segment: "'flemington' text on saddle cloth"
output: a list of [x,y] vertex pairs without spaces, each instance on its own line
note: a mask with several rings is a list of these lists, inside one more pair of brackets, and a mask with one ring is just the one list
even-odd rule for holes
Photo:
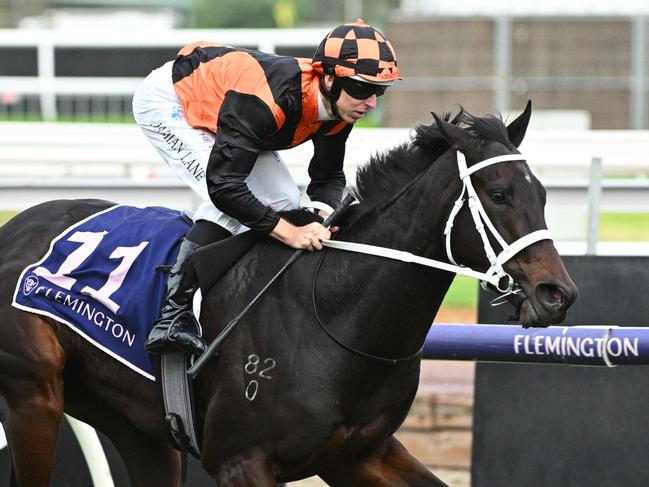
[[145,377],[154,380],[154,367],[152,357],[144,350],[144,342],[153,323],[158,317],[165,290],[167,273],[154,270],[156,266],[173,264],[177,255],[180,241],[191,228],[179,212],[159,207],[140,208],[118,205],[93,215],[71,226],[53,240],[47,253],[40,261],[27,267],[20,276],[14,296],[13,306],[23,310],[50,317],[64,323],[99,348]]

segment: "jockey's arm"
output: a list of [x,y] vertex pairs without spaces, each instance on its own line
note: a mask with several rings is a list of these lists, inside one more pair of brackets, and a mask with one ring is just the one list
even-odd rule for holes
[[[309,165],[310,183],[307,188],[307,193],[312,200],[325,203],[334,209],[340,204],[346,183],[343,167],[346,141],[353,125],[348,125],[337,134],[329,136],[321,136],[313,138],[314,154]],[[319,212],[320,216],[327,217],[326,212]]]
[[[303,227],[296,227],[280,217],[273,209],[260,202],[250,190],[246,183],[246,179],[254,167],[265,134],[276,130],[275,122],[267,111],[250,97],[243,98],[247,110],[241,110],[242,99],[232,92],[227,95],[222,108],[215,143],[210,154],[207,169],[207,183],[209,196],[216,207],[255,231],[268,234],[293,248],[311,250],[323,248],[319,240],[331,238],[329,231],[319,223],[312,223]],[[240,113],[247,113],[246,121],[239,117]],[[234,109],[228,110],[227,101],[231,102]],[[254,124],[247,121],[254,120]]]

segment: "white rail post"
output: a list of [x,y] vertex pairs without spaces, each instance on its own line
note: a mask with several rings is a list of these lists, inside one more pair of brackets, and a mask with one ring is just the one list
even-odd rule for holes
[[512,54],[512,21],[510,16],[500,15],[494,19],[494,69],[495,73],[494,80],[494,103],[497,110],[502,111],[510,110],[510,89]]
[[589,191],[588,192],[589,198],[588,215],[587,238],[587,255],[597,255],[597,245],[599,238],[599,223],[601,203],[602,185],[602,159],[599,157],[593,157],[591,163]]
[[40,99],[42,116],[45,121],[55,121],[57,118],[56,99],[55,84],[55,54],[54,43],[51,35],[43,36],[38,40],[37,51],[38,77],[40,88]]
[[93,487],[115,487],[109,465],[102,446],[94,429],[90,426],[66,414],[66,418],[72,430],[76,437],[86,461],[91,478]]
[[631,51],[632,63],[631,71],[632,79],[632,86],[630,100],[631,128],[638,130],[644,128],[647,121],[646,92],[646,55],[647,51],[646,42],[647,37],[646,32],[646,28],[647,16],[640,15],[632,18],[632,53]]

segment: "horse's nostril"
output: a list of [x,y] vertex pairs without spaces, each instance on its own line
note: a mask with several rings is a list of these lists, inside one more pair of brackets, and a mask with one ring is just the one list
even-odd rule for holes
[[550,293],[551,297],[556,301],[560,301],[561,302],[565,301],[565,296],[562,291],[558,288],[554,288]]
[[565,305],[567,301],[567,298],[563,290],[559,287],[555,285],[549,284],[542,284],[537,287],[536,294],[539,301],[543,303],[547,306],[554,307],[561,307]]

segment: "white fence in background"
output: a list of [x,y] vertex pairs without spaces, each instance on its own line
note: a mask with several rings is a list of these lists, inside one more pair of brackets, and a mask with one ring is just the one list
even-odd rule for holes
[[55,67],[55,48],[153,48],[168,47],[177,49],[186,44],[200,40],[211,40],[239,46],[250,46],[266,52],[275,52],[278,47],[306,47],[313,48],[318,45],[328,30],[324,28],[283,29],[224,29],[210,30],[180,29],[153,31],[149,29],[139,32],[130,31],[117,34],[115,30],[103,31],[90,28],[82,30],[0,29],[0,47],[36,47],[38,76],[0,76],[0,93],[7,95],[38,95],[44,120],[52,121],[57,119],[56,95],[115,95],[132,96],[142,77],[131,78],[127,77],[66,77],[56,76]]
[[[12,109],[7,108],[9,116],[19,120],[22,115],[42,116],[44,120],[52,121],[57,119],[57,103],[62,116],[69,110],[75,117],[105,120],[102,115],[128,115],[128,108],[124,109],[123,98],[128,99],[133,93],[141,78],[56,76],[56,49],[74,48],[89,50],[96,48],[177,48],[197,40],[214,40],[237,46],[248,46],[267,52],[275,52],[281,48],[307,48],[311,53],[332,25],[313,28],[287,29],[212,29],[208,30],[178,29],[143,30],[97,28],[94,22],[78,29],[0,29],[0,48],[31,48],[37,51],[37,73],[33,76],[0,76],[0,95],[5,101],[14,100]],[[596,90],[628,92],[629,127],[636,129],[647,128],[648,111],[647,96],[647,17],[640,15],[620,19],[630,23],[629,67],[615,76],[598,76],[594,74],[581,76],[518,77],[512,71],[513,34],[515,22],[511,15],[492,15],[485,17],[493,22],[493,72],[472,76],[443,76],[433,71],[427,74],[408,76],[392,90],[415,92],[436,91],[450,92],[483,91],[492,93],[493,108],[502,111],[512,108],[512,95],[519,86],[529,86],[531,91]],[[440,21],[452,18],[441,16]]]
[[[101,124],[0,122],[0,180],[51,180],[55,178],[116,178],[122,181],[151,181],[172,177],[171,173],[161,161],[160,157],[135,124]],[[538,177],[563,179],[587,177],[592,157],[602,158],[604,177],[649,177],[649,131],[530,131],[520,148]],[[388,149],[409,140],[410,128],[356,128],[351,133],[347,146],[345,165],[348,178],[351,182],[357,167],[367,161],[371,154]],[[307,180],[306,168],[312,153],[312,146],[308,143],[281,153],[299,184]]]

